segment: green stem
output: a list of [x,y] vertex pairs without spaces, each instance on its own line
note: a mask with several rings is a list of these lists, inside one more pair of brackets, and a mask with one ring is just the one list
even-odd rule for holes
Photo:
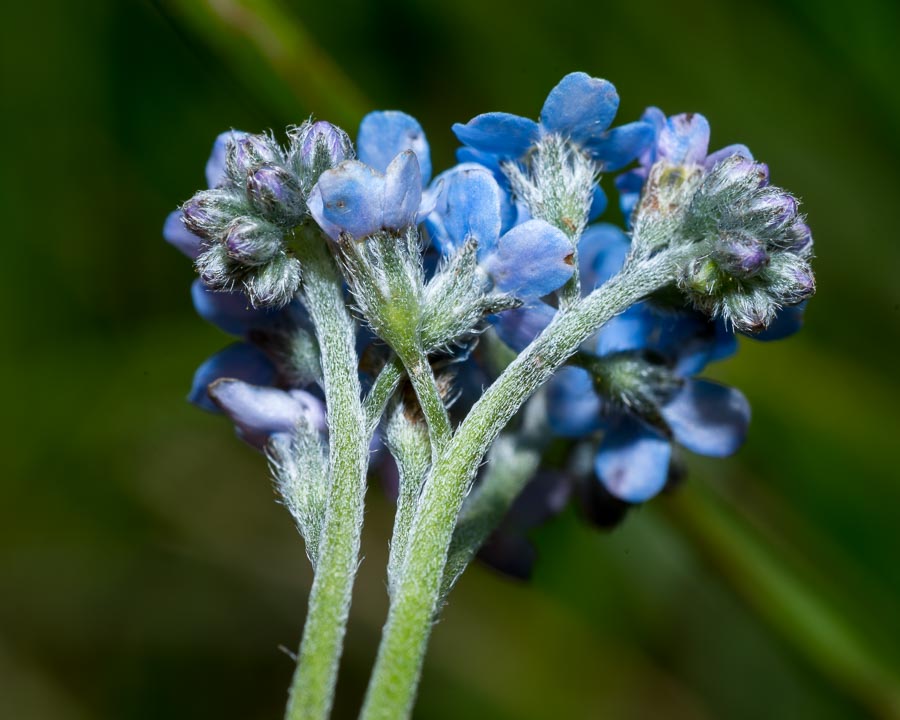
[[452,430],[448,414],[435,379],[434,374],[426,355],[422,350],[418,349],[404,354],[402,360],[428,425],[432,444],[432,455],[436,459],[447,445],[452,435]]
[[357,566],[362,523],[368,448],[355,351],[355,324],[347,309],[342,289],[342,280],[322,234],[301,229],[296,234],[297,253],[303,263],[306,304],[316,329],[319,342],[330,431],[330,485],[315,574],[309,600],[309,608],[286,713],[287,720],[324,720],[330,713]]
[[626,266],[622,273],[565,311],[560,311],[547,329],[513,361],[475,405],[437,461],[423,490],[410,536],[404,568],[393,598],[362,714],[364,720],[395,720],[408,717],[411,713],[428,639],[438,606],[449,547],[461,505],[484,453],[519,407],[595,332],[610,319],[653,292],[672,282],[680,259],[678,251],[665,251],[647,260]]
[[395,391],[404,374],[404,368],[402,362],[394,355],[382,369],[377,376],[364,401],[364,410],[366,417],[366,426],[368,435],[371,436],[381,419],[388,401]]

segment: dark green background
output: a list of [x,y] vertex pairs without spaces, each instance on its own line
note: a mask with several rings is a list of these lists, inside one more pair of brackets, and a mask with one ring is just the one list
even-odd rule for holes
[[[230,126],[259,131],[316,115],[343,123],[352,133],[366,108],[402,108],[423,121],[439,169],[452,159],[451,123],[494,108],[535,116],[547,92],[564,73],[577,69],[612,79],[622,95],[621,121],[635,119],[647,104],[708,115],[715,147],[743,141],[770,165],[773,180],[802,196],[816,237],[819,295],[811,301],[803,334],[775,346],[745,342],[740,355],[712,371],[748,394],[755,413],[748,444],[733,460],[692,462],[691,482],[676,496],[657,500],[610,535],[597,534],[569,514],[537,533],[541,557],[533,584],[519,586],[477,566],[463,579],[434,635],[416,715],[423,718],[823,718],[888,717],[900,653],[898,342],[900,323],[900,242],[896,228],[900,179],[899,5],[888,0],[585,3],[563,0],[532,5],[513,0],[295,2],[274,6],[299,27],[278,20],[273,29],[232,0],[145,2],[4,2],[1,25],[3,142],[0,156],[3,446],[0,506],[0,717],[22,719],[279,718],[293,664],[279,646],[296,647],[311,573],[287,514],[275,502],[262,459],[233,438],[229,425],[183,402],[194,367],[228,340],[194,316],[189,302],[190,264],[160,239],[164,215],[203,184],[202,168],[214,135]],[[386,609],[384,570],[391,509],[376,485],[369,493],[364,552],[335,715],[355,715]],[[347,91],[336,66],[359,90]]]

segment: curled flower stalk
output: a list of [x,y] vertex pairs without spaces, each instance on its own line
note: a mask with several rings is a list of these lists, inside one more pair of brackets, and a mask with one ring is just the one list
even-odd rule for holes
[[[363,119],[355,147],[346,133],[322,120],[288,128],[284,147],[271,134],[223,133],[207,166],[208,186],[168,217],[163,233],[198,269],[191,297],[200,316],[238,338],[196,371],[190,401],[231,418],[241,438],[268,456],[273,481],[304,540],[315,575],[287,712],[289,720],[327,718],[332,706],[359,553],[369,451],[379,445],[385,490],[398,501],[386,577],[390,608],[361,717],[391,720],[411,715],[431,629],[447,593],[484,544],[483,559],[523,577],[535,562],[523,530],[550,517],[575,497],[591,504],[588,515],[604,525],[622,520],[629,508],[650,500],[672,481],[682,450],[719,458],[738,451],[750,420],[749,401],[739,392],[700,377],[707,365],[735,353],[738,333],[772,341],[799,330],[805,302],[814,292],[811,235],[794,196],[768,183],[768,170],[739,145],[708,154],[709,126],[701,115],[668,116],[651,107],[636,121],[612,128],[619,96],[610,82],[572,72],[549,93],[537,120],[490,112],[452,128],[460,140],[459,163],[433,178],[429,146],[419,122],[399,111],[374,112]],[[629,233],[598,219],[608,205],[598,177],[622,170],[615,181]],[[548,466],[550,445],[569,451],[562,465]]]

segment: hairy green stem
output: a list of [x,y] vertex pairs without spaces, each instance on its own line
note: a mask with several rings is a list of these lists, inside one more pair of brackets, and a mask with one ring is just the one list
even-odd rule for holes
[[404,368],[402,362],[394,355],[382,369],[377,376],[364,401],[364,410],[366,418],[367,435],[371,436],[378,425],[390,398],[397,388],[404,375]]
[[355,324],[347,309],[342,289],[342,279],[321,233],[301,228],[296,234],[296,251],[303,264],[305,300],[319,340],[330,433],[330,484],[315,575],[309,599],[309,608],[286,713],[287,720],[324,720],[330,714],[357,565],[363,514],[368,447],[355,350]]
[[679,251],[669,250],[641,262],[628,264],[620,274],[557,316],[541,335],[513,361],[475,405],[435,464],[423,490],[410,536],[403,572],[394,594],[362,714],[365,720],[395,720],[410,716],[421,671],[425,651],[439,601],[449,547],[461,505],[485,452],[515,412],[592,334],[613,317],[648,295],[673,281],[681,258]]
[[423,350],[419,349],[405,354],[402,358],[408,376],[428,425],[432,444],[432,456],[436,459],[450,441],[452,430],[447,410],[439,391],[434,374],[426,355]]
[[450,545],[442,583],[441,598],[446,598],[455,583],[491,534],[507,514],[512,504],[535,474],[541,459],[541,445],[532,443],[527,435],[508,437],[502,434],[493,445],[488,455],[487,470],[480,482],[471,493],[461,509]]

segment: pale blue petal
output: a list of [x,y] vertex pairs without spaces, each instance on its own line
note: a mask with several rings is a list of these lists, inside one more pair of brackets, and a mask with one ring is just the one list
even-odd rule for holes
[[501,203],[500,190],[491,173],[481,166],[469,163],[442,174],[443,184],[433,215],[430,219],[429,229],[434,225],[435,231],[431,234],[438,248],[445,254],[449,254],[463,245],[467,239],[474,238],[478,243],[478,253],[481,258],[496,247],[501,225]]
[[299,390],[286,391],[276,388],[251,384],[237,379],[224,378],[213,383],[209,388],[209,395],[225,414],[229,416],[238,428],[242,439],[257,447],[263,447],[269,436],[276,433],[293,433],[301,420],[306,420],[319,430],[325,430],[325,413],[322,401],[309,393]]
[[585,148],[599,163],[602,170],[608,172],[620,169],[637,158],[648,148],[655,138],[655,131],[652,124],[642,121],[637,121],[617,127],[586,143]]
[[595,390],[593,380],[588,372],[581,368],[567,366],[560,369],[547,384],[547,416],[549,424],[554,433],[564,437],[580,437],[594,432],[603,426],[601,419],[602,402]]
[[611,83],[603,79],[593,78],[582,72],[576,72],[565,76],[559,84],[549,93],[540,115],[541,126],[545,131],[560,134],[582,144],[599,137],[611,125],[618,108],[619,98],[615,88]]
[[551,323],[556,314],[556,310],[542,301],[514,309],[508,310],[488,318],[492,324],[497,335],[504,343],[517,352],[521,352],[526,347]]
[[224,377],[236,378],[253,384],[264,385],[273,382],[276,374],[275,367],[266,355],[255,346],[240,342],[231,345],[215,354],[202,363],[195,372],[188,398],[191,403],[209,412],[220,412],[208,394],[207,389],[210,384]]
[[423,183],[427,183],[431,177],[432,169],[429,144],[420,123],[410,115],[399,111],[376,111],[365,116],[359,128],[357,144],[357,152],[359,160],[383,173],[394,158],[403,151],[410,150],[416,154]]
[[172,212],[166,218],[163,229],[163,235],[164,239],[189,258],[193,260],[197,258],[202,251],[202,239],[188,230],[183,223],[183,214],[180,209]]
[[314,219],[331,238],[337,240],[341,232],[345,232],[357,238],[368,236],[380,230],[384,224],[385,177],[362,162],[351,160],[323,173],[310,193],[307,204]]
[[595,458],[594,468],[599,479],[613,496],[630,503],[642,503],[657,495],[666,484],[671,456],[671,443],[656,431],[629,417],[623,416],[620,421],[606,432]]
[[399,230],[417,224],[418,213],[422,197],[422,180],[416,154],[409,149],[396,156],[388,166],[384,178],[384,199],[382,224],[384,228]]
[[659,136],[658,143],[658,156],[676,165],[703,165],[707,155],[710,133],[710,125],[704,116],[697,113],[685,113],[670,117]]
[[661,408],[662,415],[671,429],[675,439],[679,444],[698,454],[715,457],[724,457],[732,454],[744,443],[750,418],[750,406],[744,395],[737,390],[706,380],[687,380],[681,390]]
[[493,279],[497,289],[524,299],[541,297],[561,287],[573,275],[574,269],[572,245],[564,233],[542,220],[531,220],[515,227],[499,239],[496,249],[484,258],[483,266]]
[[539,136],[538,125],[532,120],[503,112],[493,112],[477,116],[465,124],[456,123],[451,128],[461,142],[477,150],[503,157],[515,158],[523,156]]

